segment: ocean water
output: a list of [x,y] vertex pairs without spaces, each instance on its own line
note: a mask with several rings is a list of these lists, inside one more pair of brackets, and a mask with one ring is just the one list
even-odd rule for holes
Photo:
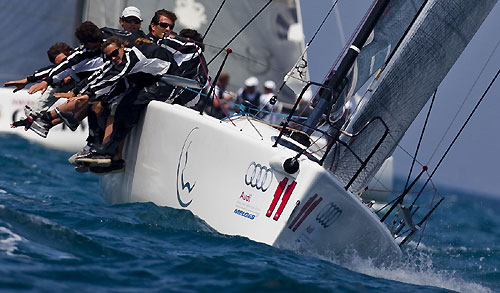
[[404,248],[404,259],[387,267],[376,267],[368,260],[362,260],[354,257],[341,265],[333,259],[304,252],[281,250],[241,237],[220,235],[188,211],[160,207],[150,203],[138,203],[112,206],[105,203],[100,195],[97,175],[75,173],[66,160],[70,154],[47,149],[13,135],[0,134],[0,291],[65,292],[72,290],[83,292],[267,292],[471,292],[500,292],[500,199],[456,191],[439,189],[447,199],[432,216],[417,251],[413,241]]

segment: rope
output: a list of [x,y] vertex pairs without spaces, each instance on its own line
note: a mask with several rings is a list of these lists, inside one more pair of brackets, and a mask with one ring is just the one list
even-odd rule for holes
[[481,103],[492,86],[500,73],[500,69],[499,69],[494,77],[491,81],[486,89],[465,121],[456,135],[453,140],[448,147],[445,152],[432,172],[417,196],[410,207],[410,209],[412,208],[416,201],[419,197],[422,191],[426,186],[437,170],[440,166],[444,159],[447,155],[468,123]]
[[207,64],[208,65],[209,65],[224,51],[224,47],[225,48],[231,44],[234,39],[240,35],[253,21],[270,5],[273,0],[269,0],[250,20],[227,42],[223,47]]
[[227,0],[223,0],[216,13],[212,19],[209,25],[202,38],[202,39],[206,39],[205,38],[212,26],[214,22],[222,8],[226,1]]

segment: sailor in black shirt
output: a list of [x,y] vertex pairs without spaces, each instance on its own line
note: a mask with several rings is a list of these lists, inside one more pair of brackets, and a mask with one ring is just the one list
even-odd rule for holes
[[172,53],[178,66],[178,75],[185,78],[193,79],[198,83],[198,87],[189,90],[183,87],[177,87],[172,93],[167,102],[181,105],[194,106],[199,99],[199,92],[208,85],[208,68],[203,54],[204,46],[202,36],[196,30],[188,29],[182,29],[177,37],[167,37],[159,41],[158,44]]
[[[123,168],[123,161],[117,158],[112,162],[111,157],[117,155],[119,144],[138,121],[142,112],[150,101],[156,96],[145,88],[155,87],[163,74],[177,74],[177,67],[170,52],[152,43],[142,43],[131,48],[125,47],[125,43],[117,37],[112,37],[103,42],[102,49],[106,59],[113,61],[110,66],[105,67],[103,71],[90,78],[88,84],[78,90],[81,95],[78,99],[86,100],[95,105],[101,104],[110,105],[114,108],[114,116],[108,120],[112,133],[104,139],[102,146],[95,148],[89,156],[77,158],[76,163],[107,168],[114,163],[112,167]],[[109,94],[125,77],[126,91],[123,95]],[[98,169],[90,169],[96,172],[108,170]]]
[[156,11],[153,17],[149,26],[149,33],[147,36],[153,43],[157,43],[160,40],[171,35],[173,31],[177,17],[173,12],[163,9]]

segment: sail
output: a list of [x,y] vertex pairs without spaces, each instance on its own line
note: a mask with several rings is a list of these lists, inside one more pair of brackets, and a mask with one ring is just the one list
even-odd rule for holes
[[347,77],[349,81],[346,87],[345,93],[348,98],[354,95],[377,70],[381,68],[399,41],[422,5],[425,0],[392,0],[388,5],[383,15],[378,22],[366,44],[361,48],[360,52]]
[[[295,64],[301,55],[304,45],[304,37],[297,0],[275,0],[228,46],[233,50],[223,70],[230,74],[230,81],[229,90],[235,91],[243,85],[243,81],[250,76],[256,76],[259,80],[261,85],[267,80],[272,80],[279,85],[287,73]],[[143,21],[142,28],[147,33],[150,21],[155,11],[159,9],[166,9],[175,12],[178,18],[176,22],[175,31],[179,31],[183,28],[195,29],[204,34],[223,0],[170,0],[148,1],[131,0],[127,1],[113,1],[87,0],[84,9],[84,19],[93,21],[99,26],[119,27],[118,21],[123,8],[130,5],[138,7],[141,11]],[[269,0],[244,1],[236,0],[227,0],[221,10],[205,39],[205,56],[208,62]],[[209,67],[209,71],[214,74],[220,66],[225,53],[222,53]],[[284,102],[291,103],[295,102],[295,95],[289,90],[280,95]],[[300,85],[292,78],[288,83],[298,91]],[[303,76],[308,79],[307,71]]]
[[33,73],[33,71],[50,64],[46,53],[50,46],[57,42],[65,42],[72,46],[76,45],[74,41],[74,28],[80,22],[81,4],[77,0],[67,1],[50,0],[42,1],[38,1],[35,5],[32,0],[20,0],[16,1],[0,1],[0,20],[4,33],[0,47],[0,79],[3,83],[7,81],[20,79],[28,75]]
[[[481,5],[473,1],[461,0],[429,0],[399,47],[387,65],[376,89],[370,99],[364,103],[348,126],[354,132],[358,131],[373,118],[379,116],[388,125],[390,133],[368,164],[363,170],[351,187],[351,191],[358,192],[363,189],[387,157],[391,154],[406,131],[455,62],[497,1],[493,0],[487,0],[481,1]],[[354,139],[346,140],[352,151],[365,159],[386,130],[381,123],[375,121],[360,135]],[[350,151],[343,149],[336,161],[333,169],[335,174],[346,183],[351,179],[360,165]]]

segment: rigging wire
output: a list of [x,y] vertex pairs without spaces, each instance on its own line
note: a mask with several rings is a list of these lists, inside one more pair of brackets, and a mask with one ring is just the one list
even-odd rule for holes
[[215,20],[218,16],[220,12],[226,1],[227,0],[223,0],[221,3],[221,4],[216,12],[216,13],[212,19],[203,36],[202,39],[206,39],[205,38],[212,26]]
[[[347,50],[350,46],[356,36],[368,17],[371,13],[378,0],[374,0],[365,14],[363,18],[358,25],[348,41],[341,52],[338,56],[334,64],[330,69],[328,73],[323,80],[322,83],[324,83],[331,74],[344,55]],[[315,93],[313,98],[310,99],[308,104],[302,111],[298,116],[300,117],[303,115],[307,108],[309,108],[318,95],[319,89],[315,91]]]
[[211,64],[225,49],[227,47],[246,29],[265,9],[270,5],[273,0],[269,0],[250,20],[227,42],[223,47],[207,64],[207,66]]
[[487,66],[498,48],[500,44],[500,38],[499,40],[491,53],[482,68],[471,87],[466,95],[459,108],[456,112],[453,118],[450,122],[447,128],[431,155],[427,163],[428,164],[430,163],[434,156],[437,152],[438,148],[442,145],[443,140],[450,130],[452,125],[453,125],[466,102],[469,98],[471,94],[474,87],[475,87]]
[[[232,52],[233,57],[231,58],[235,58],[235,56],[251,63],[263,66],[269,66],[269,70],[274,72],[277,73],[282,73],[282,70],[276,68],[271,65],[265,63],[255,59],[249,57],[243,54],[237,52],[233,50],[233,54]],[[222,47],[204,43],[205,47],[208,48],[212,48],[218,50],[222,49]],[[291,78],[298,80],[302,80],[300,79],[292,76]]]
[[329,17],[333,10],[336,6],[339,0],[335,0],[335,1],[318,27],[313,35],[309,41],[306,45],[301,55],[296,62],[294,66],[290,72],[286,75],[284,80],[278,90],[276,94],[276,96],[280,93],[282,89],[287,82],[289,77],[292,77],[292,73],[295,69],[299,69],[301,61],[304,60],[305,64],[305,67],[307,67],[307,62],[305,59],[305,55],[308,49],[316,37],[319,32],[322,28],[326,21]]
[[430,115],[436,96],[437,92],[437,88],[434,92],[429,109],[427,113],[426,117],[420,136],[415,152],[407,179],[406,183],[405,184],[405,190],[408,185],[415,163],[421,144],[423,137]]
[[[423,238],[424,234],[425,231],[427,226],[428,221],[427,219],[424,223],[424,226],[422,227],[419,239],[415,247],[414,251],[416,252],[420,243]],[[434,192],[432,199],[429,207],[431,211],[433,207],[433,205],[435,198],[437,192]],[[444,199],[444,197],[441,198]]]
[[422,191],[426,186],[437,170],[440,166],[444,159],[447,155],[459,137],[470,120],[485,97],[489,90],[492,86],[500,73],[500,69],[499,69],[480,98],[471,112],[464,123],[463,124],[451,143],[450,143],[448,147],[431,174],[429,176],[426,182],[425,182],[416,198],[414,200],[410,207],[410,211],[414,205],[416,201],[419,197]]

